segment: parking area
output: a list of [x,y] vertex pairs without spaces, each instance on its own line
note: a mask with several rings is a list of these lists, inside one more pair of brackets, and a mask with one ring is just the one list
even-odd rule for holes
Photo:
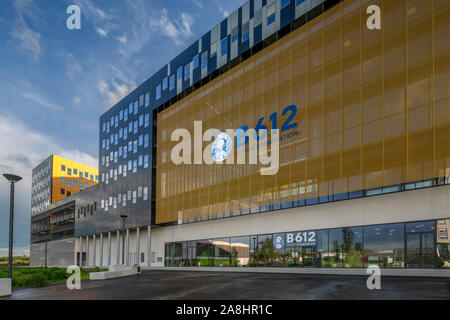
[[381,277],[381,290],[369,290],[366,285],[367,277],[357,276],[256,273],[200,272],[185,271],[145,271],[141,275],[104,281],[82,281],[82,290],[67,290],[65,283],[46,287],[15,290],[9,299],[50,300],[128,300],[227,300],[271,300],[352,299],[450,299],[450,278],[385,277]]

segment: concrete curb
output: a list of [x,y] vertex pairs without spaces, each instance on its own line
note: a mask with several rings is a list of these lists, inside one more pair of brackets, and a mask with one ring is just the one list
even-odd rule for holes
[[[206,272],[229,272],[252,273],[270,273],[293,274],[316,275],[347,275],[368,276],[367,269],[363,268],[359,269],[347,268],[349,269],[339,268],[259,268],[243,268],[197,267],[142,267],[142,271],[183,271]],[[430,269],[381,269],[381,276],[414,277],[427,277],[450,278],[450,270]]]

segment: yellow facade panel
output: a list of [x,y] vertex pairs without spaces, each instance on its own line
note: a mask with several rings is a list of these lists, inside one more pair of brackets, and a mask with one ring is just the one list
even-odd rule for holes
[[[158,114],[158,133],[156,223],[175,222],[179,220],[206,220],[212,217],[226,217],[281,208],[284,204],[349,192],[378,188],[435,178],[450,174],[450,51],[448,31],[450,27],[449,2],[445,1],[376,0],[372,1],[346,0],[288,35],[170,107]],[[238,128],[242,126],[276,128],[292,123],[297,124],[283,133],[287,136],[280,141],[280,168],[275,176],[262,176],[259,171],[260,165],[192,164],[174,165],[170,158],[171,151],[177,142],[170,141],[171,131],[184,127],[192,133],[194,121],[203,121],[203,132],[211,128],[222,130]],[[365,25],[365,9],[368,3],[382,6],[383,30],[368,31]],[[285,108],[293,104],[297,113],[287,122],[290,113]]]

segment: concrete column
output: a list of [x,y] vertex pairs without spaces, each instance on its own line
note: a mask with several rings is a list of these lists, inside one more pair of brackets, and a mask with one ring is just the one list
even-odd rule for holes
[[94,234],[93,237],[93,264],[92,264],[95,268],[96,264],[96,234]]
[[140,231],[139,226],[136,230],[136,259],[135,257],[136,266],[139,266],[140,262]]
[[83,237],[80,237],[79,240],[79,249],[80,253],[79,262],[79,266],[82,267],[82,261],[83,245]]
[[129,229],[127,229],[126,232],[125,250],[125,265],[128,266],[129,266],[129,261],[130,263],[129,258]]
[[90,262],[89,255],[89,236],[86,236],[86,266],[88,267]]
[[117,231],[116,236],[116,253],[117,251],[116,258],[116,265],[120,265],[120,252],[121,254],[120,245],[120,231]]
[[111,232],[108,232],[108,245],[107,262],[107,263],[108,268],[111,264]]
[[151,225],[148,226],[147,247],[147,267],[150,267],[151,265],[151,258],[152,260],[151,253]]
[[99,261],[100,259],[99,263],[99,266],[102,267],[103,267],[103,233],[100,233],[100,240],[99,240],[100,242],[99,247],[100,252]]

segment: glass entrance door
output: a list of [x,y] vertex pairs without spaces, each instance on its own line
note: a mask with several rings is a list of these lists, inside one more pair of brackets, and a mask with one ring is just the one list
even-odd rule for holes
[[415,233],[413,234],[407,234],[407,268],[434,268],[434,233]]

